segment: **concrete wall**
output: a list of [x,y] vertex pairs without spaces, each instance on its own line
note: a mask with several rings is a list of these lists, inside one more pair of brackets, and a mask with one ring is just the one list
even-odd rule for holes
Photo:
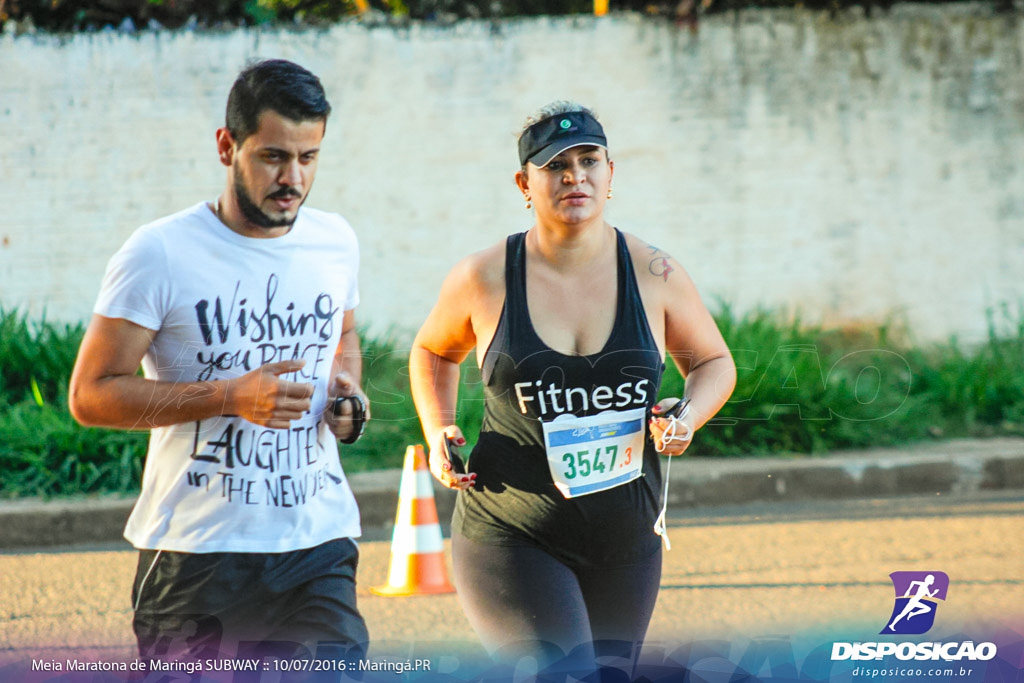
[[594,106],[606,126],[617,168],[609,219],[679,257],[710,301],[717,296],[742,311],[760,305],[803,311],[804,318],[830,322],[906,320],[920,339],[983,336],[986,307],[1024,299],[1024,22],[961,4],[942,8],[903,7],[875,20],[849,16],[837,20],[801,11],[759,11],[705,19],[697,32],[632,15],[461,24],[456,27],[369,28],[352,23],[323,31],[251,31],[0,38],[0,303],[65,320],[87,319],[106,260],[136,226],[219,193],[224,179],[213,146],[228,87],[247,58],[277,56],[296,60],[322,76],[334,107],[311,205],[345,214],[360,234],[363,256],[361,317],[377,330],[413,331],[430,309],[443,275],[458,257],[532,224],[511,178],[517,167],[515,137],[525,116],[552,99],[571,98]]

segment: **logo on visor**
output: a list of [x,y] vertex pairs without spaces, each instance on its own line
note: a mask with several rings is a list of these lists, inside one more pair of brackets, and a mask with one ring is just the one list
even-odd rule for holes
[[572,124],[570,120],[568,119],[563,119],[560,124],[561,128],[564,130],[570,128]]
[[896,596],[893,610],[885,628],[879,634],[923,634],[933,626],[938,603],[946,599],[950,579],[945,573],[937,571],[918,572],[904,571],[890,574]]

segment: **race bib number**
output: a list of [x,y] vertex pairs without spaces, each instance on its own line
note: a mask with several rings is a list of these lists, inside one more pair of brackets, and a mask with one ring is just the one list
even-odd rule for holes
[[606,490],[629,482],[641,476],[645,435],[645,407],[628,411],[609,411],[598,415],[583,417],[564,415],[550,422],[543,423],[544,442],[550,471],[556,487],[566,499]]

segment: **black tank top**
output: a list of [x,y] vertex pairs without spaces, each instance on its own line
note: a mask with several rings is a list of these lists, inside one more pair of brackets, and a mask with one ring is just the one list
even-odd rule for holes
[[570,565],[620,564],[643,560],[658,550],[660,539],[652,530],[660,508],[661,471],[658,457],[648,434],[643,455],[643,476],[611,489],[567,499],[555,487],[545,453],[542,424],[566,412],[581,417],[612,410],[646,409],[645,426],[657,396],[664,364],[645,315],[625,237],[617,230],[617,318],[603,350],[590,356],[569,356],[548,348],[536,333],[529,316],[526,291],[526,232],[507,238],[505,271],[506,291],[503,311],[481,368],[485,399],[485,412],[478,441],[470,456],[470,470],[477,473],[476,486],[458,496],[452,528],[473,541],[504,545],[525,543],[539,547]]

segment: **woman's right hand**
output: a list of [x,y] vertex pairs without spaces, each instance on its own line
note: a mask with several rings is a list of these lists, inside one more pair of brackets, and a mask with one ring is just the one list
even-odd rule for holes
[[464,490],[472,487],[476,479],[476,474],[468,471],[463,473],[456,472],[445,447],[445,439],[448,439],[452,446],[459,447],[466,445],[466,441],[458,425],[449,425],[436,433],[430,444],[430,450],[428,458],[429,468],[433,476],[446,487],[458,490]]

